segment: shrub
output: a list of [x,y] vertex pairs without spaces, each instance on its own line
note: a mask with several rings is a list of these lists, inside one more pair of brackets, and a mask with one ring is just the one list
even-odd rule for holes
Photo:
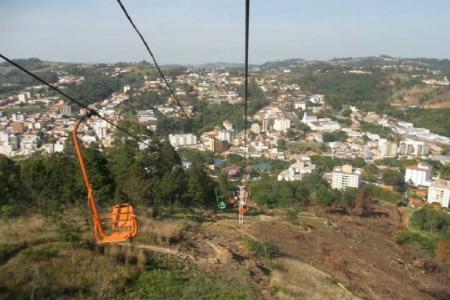
[[411,223],[414,227],[418,229],[432,232],[436,232],[445,233],[448,229],[450,225],[450,217],[445,212],[439,211],[431,207],[425,207],[421,209],[416,211],[412,215],[411,219]]
[[270,242],[264,243],[261,242],[256,240],[248,240],[247,244],[248,244],[249,249],[254,252],[257,257],[264,258],[272,259],[276,257],[280,256],[280,250],[278,246]]
[[125,292],[124,297],[118,298],[131,299],[222,299],[251,299],[250,295],[244,287],[231,282],[224,282],[224,279],[218,279],[191,272],[188,274],[175,267],[174,269],[159,269],[141,273],[129,290]]
[[1,205],[0,212],[1,217],[4,221],[8,221],[13,212],[13,207],[10,205],[3,205],[2,207]]
[[408,231],[407,230],[403,230],[403,231],[398,232],[395,238],[395,242],[400,245],[407,244],[412,244],[414,243],[418,245],[422,248],[428,251],[433,252],[436,247],[439,240],[438,238],[430,235],[417,233]]
[[265,253],[267,258],[271,259],[280,256],[280,250],[278,246],[272,243],[266,243],[265,246]]

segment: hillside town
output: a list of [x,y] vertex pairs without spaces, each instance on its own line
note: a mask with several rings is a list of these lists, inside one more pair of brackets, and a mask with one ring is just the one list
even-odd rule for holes
[[[421,161],[434,160],[446,165],[450,162],[450,156],[441,153],[450,146],[450,137],[432,133],[428,128],[420,128],[411,123],[386,115],[381,115],[371,111],[363,111],[354,106],[349,105],[337,113],[332,110],[323,94],[310,93],[297,84],[287,83],[281,78],[292,70],[285,69],[254,70],[254,83],[267,100],[267,104],[258,109],[248,120],[248,149],[244,148],[244,130],[228,120],[208,131],[202,132],[198,135],[194,132],[172,132],[166,137],[175,149],[187,149],[217,153],[226,159],[229,155],[243,156],[247,149],[250,158],[289,161],[291,165],[277,175],[279,181],[292,181],[301,180],[304,174],[312,173],[316,167],[311,161],[311,156],[321,156],[336,159],[362,159],[369,164],[382,159],[413,159],[420,162],[405,168],[404,181],[417,189],[428,189],[427,196],[420,198],[425,202],[437,202],[444,207],[449,207],[450,183],[433,175],[432,167]],[[2,108],[13,113],[0,112],[0,153],[10,157],[29,156],[36,152],[51,154],[65,151],[69,144],[68,139],[76,120],[87,112],[49,93],[47,87],[40,85],[31,85],[14,95],[1,99]],[[238,105],[243,103],[242,93],[243,77],[224,70],[187,69],[180,74],[169,78],[178,97],[194,96],[198,101],[208,103]],[[90,105],[103,116],[115,123],[124,118],[123,108],[131,98],[145,95],[150,92],[161,94],[166,88],[161,78],[151,79],[144,76],[141,85],[125,85],[101,101]],[[183,112],[172,97],[168,96],[164,103],[134,111],[133,118],[154,133],[158,128],[158,116],[180,119],[195,116],[192,105],[186,105]],[[93,116],[81,131],[81,140],[87,146],[93,143],[103,147],[110,147],[114,139],[114,131],[110,124]],[[348,165],[335,166],[331,173],[324,175],[334,189],[358,188],[365,179],[362,170]],[[68,85],[79,85],[85,78],[61,71],[55,86],[63,88]],[[132,68],[111,66],[105,69],[105,76],[116,76],[129,73]],[[42,109],[35,111],[27,109],[37,105]],[[416,201],[414,205],[422,205]]]

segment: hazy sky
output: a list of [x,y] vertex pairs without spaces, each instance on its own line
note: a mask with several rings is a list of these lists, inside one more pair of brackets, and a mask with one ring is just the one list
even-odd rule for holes
[[[251,0],[251,41],[250,58],[252,63],[261,63],[266,61],[291,58],[324,59],[339,57],[387,54],[393,56],[450,58],[450,1],[446,0]],[[132,30],[115,0],[0,0],[0,52],[11,57],[38,57],[46,60],[84,62],[105,62],[150,60],[137,36]],[[161,63],[196,64],[210,62],[242,62],[244,52],[244,0],[122,0]]]

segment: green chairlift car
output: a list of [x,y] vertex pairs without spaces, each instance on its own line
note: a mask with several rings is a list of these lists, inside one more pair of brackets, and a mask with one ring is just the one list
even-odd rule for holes
[[217,203],[217,206],[219,210],[223,210],[227,208],[227,203],[224,196],[219,194],[216,188],[215,190],[215,194]]

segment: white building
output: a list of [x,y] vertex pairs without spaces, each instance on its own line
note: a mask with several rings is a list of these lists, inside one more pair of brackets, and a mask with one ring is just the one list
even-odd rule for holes
[[323,118],[319,119],[315,116],[313,115],[309,115],[305,112],[302,118],[302,122],[307,125],[314,131],[330,132],[339,130],[342,128],[341,127],[337,121],[332,120],[329,118]]
[[417,165],[415,165],[407,167],[405,171],[405,183],[410,183],[411,181],[413,185],[417,187],[420,186],[429,186],[431,185],[432,175],[432,168],[429,164],[422,162],[421,162]]
[[54,152],[56,152],[60,153],[64,152],[67,141],[67,137],[61,137],[63,138],[59,138],[54,145]]
[[295,102],[294,105],[294,109],[300,109],[304,111],[306,110],[307,106],[306,107],[306,102],[302,101],[298,101],[300,102]]
[[35,135],[24,135],[21,140],[20,144],[20,148],[26,151],[31,151],[29,152],[35,151],[38,147],[39,141],[39,137]]
[[104,120],[97,120],[94,124],[95,133],[99,139],[101,139],[105,138],[108,134],[108,125],[106,121]]
[[378,149],[380,153],[380,157],[383,158],[394,158],[397,156],[398,148],[397,143],[386,139],[380,139],[378,143]]
[[197,137],[193,134],[189,134],[170,134],[169,136],[169,140],[170,144],[174,147],[185,146],[193,145],[197,144]]
[[59,111],[60,115],[70,116],[72,114],[72,110],[70,105],[63,105],[60,109]]
[[43,143],[42,148],[46,153],[50,155],[54,153],[54,144],[50,143],[46,143],[48,144],[44,144]]
[[438,180],[434,182],[433,182],[429,188],[428,193],[428,197],[427,199],[428,203],[438,203],[443,207],[449,208],[450,198],[450,181],[442,180]]
[[225,141],[229,143],[231,143],[235,138],[235,131],[232,129],[228,130],[226,129],[222,129],[218,131],[218,139],[221,141]]
[[140,110],[138,111],[137,112],[137,117],[139,122],[155,122],[157,121],[157,117],[155,115],[153,110]]
[[24,115],[19,112],[20,113],[15,114],[17,113],[13,113],[11,117],[12,121],[15,122],[19,122],[24,121]]
[[288,130],[289,129],[291,124],[290,125],[290,120],[286,118],[276,118],[274,121],[273,129],[280,132],[284,132]]
[[337,121],[332,120],[329,118],[322,118],[315,121],[313,121],[306,124],[314,131],[329,132],[337,131],[341,129],[341,127]]
[[23,93],[22,93],[18,95],[18,102],[21,103],[25,103],[27,102],[27,98],[25,94]]
[[316,104],[323,104],[324,102],[324,95],[314,95],[312,96],[308,99],[311,103]]
[[400,142],[398,154],[400,155],[407,156],[425,156],[429,154],[429,146],[424,142],[412,140],[406,140]]
[[253,132],[254,134],[258,134],[257,135],[261,133],[261,125],[260,127],[259,123],[253,123],[251,126],[251,130],[250,128],[251,132]]
[[332,176],[332,183],[331,185],[333,189],[343,190],[347,188],[358,188],[360,184],[360,179],[362,172],[362,170],[358,168],[354,168],[350,165],[344,165],[342,166],[338,166],[333,169]]
[[270,127],[270,118],[267,116],[265,116],[262,121],[262,131],[267,132],[269,131]]
[[1,144],[0,147],[0,154],[2,154],[9,157],[9,156],[13,156],[15,150],[13,146],[9,144]]
[[308,125],[309,122],[317,121],[317,117],[313,115],[308,115],[306,111],[303,115],[302,120],[302,122]]
[[278,181],[293,181],[300,180],[303,178],[304,174],[308,174],[312,173],[316,166],[315,165],[311,163],[311,159],[307,156],[303,156],[295,163],[290,166],[287,170],[283,170],[278,176]]

